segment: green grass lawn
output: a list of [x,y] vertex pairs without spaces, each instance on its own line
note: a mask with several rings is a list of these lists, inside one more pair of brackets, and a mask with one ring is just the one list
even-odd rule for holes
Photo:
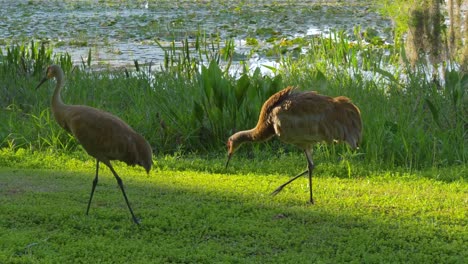
[[[133,224],[121,193],[114,178],[105,166],[101,166],[101,175],[88,217],[85,212],[94,172],[94,161],[46,153],[30,155],[17,154],[6,151],[1,154],[0,169],[0,263],[161,263],[165,262],[186,263],[344,263],[464,263],[468,260],[467,239],[468,187],[463,177],[467,172],[466,165],[446,169],[411,172],[369,172],[349,178],[333,176],[332,164],[317,164],[317,174],[313,181],[315,205],[308,205],[307,178],[299,179],[275,197],[268,196],[270,192],[303,168],[302,156],[291,156],[282,164],[280,157],[269,160],[249,160],[235,156],[227,173],[223,170],[224,158],[159,157],[151,174],[146,176],[143,169],[128,167],[122,163],[115,163],[115,168],[122,178],[133,209],[142,222],[141,227]],[[442,181],[440,174],[450,174],[443,177],[456,180]],[[359,163],[353,167],[359,172]]]

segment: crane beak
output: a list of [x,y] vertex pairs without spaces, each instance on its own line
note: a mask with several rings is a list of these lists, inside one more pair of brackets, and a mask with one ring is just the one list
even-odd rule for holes
[[47,77],[44,77],[36,87],[36,90],[45,82],[48,80]]
[[228,157],[225,167],[225,170],[227,170],[229,163],[230,160],[232,156],[232,153],[230,153],[229,152]]

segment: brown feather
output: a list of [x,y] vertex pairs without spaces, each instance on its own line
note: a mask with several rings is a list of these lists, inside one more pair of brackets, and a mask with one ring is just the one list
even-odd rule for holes
[[75,137],[87,152],[90,155],[96,158],[96,173],[91,192],[86,213],[88,213],[96,185],[98,181],[99,161],[108,166],[111,171],[114,175],[121,190],[131,214],[135,223],[139,223],[132,210],[125,192],[122,180],[115,171],[110,162],[112,160],[119,160],[131,165],[138,165],[144,167],[148,174],[152,165],[152,152],[151,147],[145,139],[119,118],[111,114],[95,108],[81,105],[67,105],[63,103],[60,94],[63,83],[64,75],[62,69],[57,65],[48,66],[46,76],[39,84],[36,89],[48,79],[55,78],[57,82],[52,99],[51,109],[58,124]]
[[152,159],[151,148],[147,146],[145,139],[119,118],[101,110],[86,106],[76,105],[69,105],[65,114],[63,121],[70,131],[82,145],[88,154],[103,162],[107,160],[119,160],[124,162],[129,165],[141,165],[148,173],[151,167]]
[[232,145],[232,152],[239,147],[242,143],[252,141],[261,141],[269,139],[275,135],[279,137],[283,142],[293,144],[303,149],[311,148],[312,145],[322,141],[329,143],[336,141],[341,141],[346,142],[353,148],[357,147],[361,139],[362,123],[359,110],[347,97],[341,96],[335,98],[319,94],[315,92],[293,92],[294,88],[290,86],[280,91],[273,95],[263,104],[257,125],[253,129],[239,132],[231,136],[227,143]]
[[283,142],[295,145],[304,150],[308,163],[308,168],[305,172],[301,173],[275,190],[272,194],[277,194],[288,184],[307,172],[309,176],[310,202],[313,203],[312,188],[312,172],[314,168],[312,157],[312,146],[317,143],[322,142],[330,143],[336,141],[346,142],[353,148],[357,147],[361,139],[362,127],[362,123],[359,109],[347,97],[341,96],[335,98],[319,94],[315,92],[293,92],[294,87],[288,87],[273,95],[264,103],[261,109],[259,119],[257,124],[253,129],[237,132],[229,138],[227,143],[228,151],[228,159],[226,163],[226,169],[234,152],[245,142],[255,142],[267,140],[276,135]]
[[271,117],[272,110],[279,105],[283,104],[283,101],[287,99],[294,88],[294,87],[290,86],[276,93],[269,98],[263,105],[260,112],[259,119],[255,128],[254,129],[254,134],[253,139],[256,141],[266,140],[272,137],[275,133],[273,121]]
[[152,165],[152,152],[151,147],[143,137],[137,133],[121,119],[107,112],[87,106],[79,105],[67,105],[63,103],[60,96],[60,92],[63,85],[63,72],[58,65],[53,65],[48,68],[46,79],[56,77],[57,83],[52,100],[52,112],[58,124],[74,136],[82,145],[88,154],[108,165],[110,160],[119,160],[131,165],[141,165],[148,173]]
[[334,98],[328,96],[320,95],[315,92],[302,92],[292,94],[283,100],[282,103],[273,108],[271,113],[276,135],[283,141],[287,143],[293,144],[303,149],[310,148],[314,143],[323,142],[343,141],[348,143],[351,147],[355,148],[360,140],[362,127],[361,122],[360,113],[357,107],[351,103],[349,99],[343,96]]

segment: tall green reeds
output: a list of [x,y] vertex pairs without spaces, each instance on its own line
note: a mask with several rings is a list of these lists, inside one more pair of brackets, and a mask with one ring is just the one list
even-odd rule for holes
[[[85,64],[75,70],[66,71],[66,86],[62,94],[64,102],[72,104],[84,104],[96,107],[118,115],[147,138],[156,153],[194,152],[199,153],[217,153],[224,150],[224,143],[229,135],[236,131],[252,128],[256,124],[261,105],[272,94],[288,85],[297,86],[299,90],[315,90],[331,96],[344,95],[350,97],[361,110],[364,125],[363,140],[359,150],[352,152],[342,145],[323,145],[317,147],[322,158],[334,160],[339,156],[345,159],[349,157],[384,166],[405,166],[411,168],[457,164],[467,164],[467,92],[468,77],[453,69],[447,70],[445,83],[440,85],[428,80],[423,66],[414,70],[405,63],[404,54],[394,48],[367,43],[360,38],[361,34],[356,31],[355,41],[340,33],[309,39],[306,53],[292,55],[279,54],[281,66],[274,76],[263,75],[260,70],[242,72],[236,77],[231,76],[228,70],[232,62],[233,52],[232,42],[216,39],[210,42],[201,36],[194,42],[185,41],[180,45],[172,44],[166,47],[166,59],[159,71],[153,71],[154,65],[142,65],[134,61],[136,72],[113,70],[96,72],[83,70]],[[1,147],[28,147],[40,150],[52,148],[68,151],[76,149],[77,143],[57,125],[50,115],[49,107],[53,84],[50,82],[38,91],[33,90],[40,77],[34,74],[25,74],[17,69],[23,67],[20,54],[14,59],[1,55],[0,66],[4,69],[0,73],[1,96],[0,125]],[[270,153],[296,150],[273,141]],[[37,51],[49,63],[58,61],[52,52]],[[38,65],[34,72],[41,72]]]
[[7,46],[5,53],[0,49],[1,64],[1,68],[5,74],[20,75],[36,75],[41,73],[47,65],[52,62],[60,64],[65,71],[69,71],[72,67],[71,56],[68,54],[54,54],[52,48],[45,43],[40,43],[33,41],[29,43]]
[[73,67],[70,54],[57,54],[53,53],[53,49],[45,43],[40,43],[32,41],[28,43],[11,45],[6,47],[5,50],[0,49],[0,73],[1,77],[0,86],[0,119],[2,124],[0,127],[0,145],[14,147],[30,147],[36,149],[42,149],[49,147],[64,149],[70,149],[70,138],[62,132],[53,127],[53,123],[48,112],[44,112],[44,108],[42,102],[50,102],[42,96],[42,91],[37,92],[33,89],[37,84],[47,65],[53,63],[60,64],[64,70],[68,73]]

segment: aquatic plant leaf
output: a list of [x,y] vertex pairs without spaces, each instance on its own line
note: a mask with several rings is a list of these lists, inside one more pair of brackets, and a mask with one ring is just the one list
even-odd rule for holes
[[393,83],[398,83],[398,80],[389,72],[380,68],[376,67],[375,69],[375,73],[376,72],[387,78],[387,79]]
[[238,80],[237,84],[235,87],[235,94],[237,105],[239,108],[242,103],[243,102],[246,95],[246,92],[250,85],[250,79],[248,75],[247,74],[243,74]]
[[194,104],[193,113],[196,119],[201,123],[203,122],[204,112],[202,107],[198,102],[194,102]]
[[278,91],[283,88],[283,80],[282,75],[276,75],[273,79],[272,83],[271,84],[272,88],[276,91]]
[[439,112],[440,112],[438,108],[427,98],[426,97],[425,101],[428,106],[430,110],[434,120],[439,127],[441,127],[441,125],[439,121]]

